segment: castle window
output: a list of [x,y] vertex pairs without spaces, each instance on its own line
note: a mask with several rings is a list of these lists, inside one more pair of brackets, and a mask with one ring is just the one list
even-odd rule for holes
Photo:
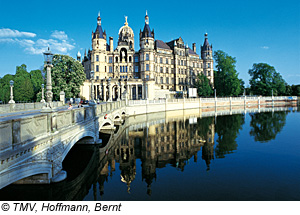
[[116,56],[115,61],[118,62],[118,57],[117,58]]
[[146,61],[149,61],[149,54],[146,54]]
[[167,76],[166,81],[166,83],[169,84],[169,78]]
[[163,77],[162,78],[161,76],[160,81],[163,85]]
[[208,63],[208,68],[210,68],[210,63]]
[[135,66],[135,72],[138,73],[139,71],[139,67],[137,66]]
[[169,73],[169,69],[170,68],[166,67],[166,73]]
[[112,57],[109,57],[109,63],[112,63]]
[[130,55],[129,57],[129,62],[133,61],[132,60],[132,57]]
[[123,67],[121,65],[120,67],[120,73],[124,72],[123,71]]
[[112,73],[112,67],[110,65],[109,69],[109,73]]
[[129,72],[127,70],[127,66],[125,66],[125,73]]
[[163,61],[163,58],[160,58],[160,62],[162,65]]
[[107,72],[106,67],[105,65],[105,72]]
[[107,62],[107,59],[105,55],[105,62]]
[[168,58],[166,58],[166,64],[168,64]]
[[99,55],[96,55],[96,60],[98,63],[99,59]]
[[99,65],[96,65],[96,72],[99,72]]
[[149,71],[149,64],[146,64],[146,71]]
[[160,72],[163,73],[163,67],[160,67]]
[[139,60],[138,56],[135,56],[134,58],[135,62],[139,62]]
[[161,89],[163,89],[163,86],[161,86]]

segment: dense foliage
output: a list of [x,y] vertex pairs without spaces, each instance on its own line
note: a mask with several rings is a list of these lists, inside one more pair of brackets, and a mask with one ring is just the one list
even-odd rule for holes
[[250,86],[250,91],[255,95],[271,96],[273,90],[273,95],[276,96],[281,95],[285,95],[286,93],[286,87],[287,85],[285,81],[280,74],[276,71],[274,67],[269,65],[265,63],[260,63],[256,64],[253,64],[253,68],[249,70],[249,74],[251,77],[250,82],[249,80]]
[[44,81],[42,74],[40,70],[34,70],[29,73],[27,72],[27,68],[25,64],[20,65],[22,66],[17,66],[16,69],[16,74],[14,75],[7,74],[2,78],[0,80],[0,100],[6,103],[10,100],[10,80],[14,80],[14,85],[13,89],[14,99],[17,102],[31,102],[36,101],[37,97],[36,96],[39,91],[41,91],[41,85]]
[[71,57],[66,55],[54,55],[53,59],[52,78],[52,84],[53,100],[59,100],[59,95],[61,91],[64,91],[65,93],[66,98],[77,97],[79,97],[80,89],[80,87],[83,83],[86,78],[82,64]]
[[209,80],[204,74],[200,73],[198,76],[197,83],[196,81],[196,86],[199,98],[200,97],[208,97],[212,95],[213,94],[213,90]]
[[230,56],[226,53],[220,50],[214,52],[214,57],[216,65],[216,71],[214,71],[214,86],[217,91],[217,95],[220,96],[237,96],[243,93],[243,87],[244,83],[243,80],[238,78],[238,73],[235,68],[236,60],[235,58]]

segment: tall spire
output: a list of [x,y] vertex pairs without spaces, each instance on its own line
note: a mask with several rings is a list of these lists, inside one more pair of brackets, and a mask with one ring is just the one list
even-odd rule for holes
[[101,22],[100,11],[98,12],[97,23],[100,27],[101,26]]
[[146,10],[145,23],[149,25],[149,18],[147,12],[147,10]]

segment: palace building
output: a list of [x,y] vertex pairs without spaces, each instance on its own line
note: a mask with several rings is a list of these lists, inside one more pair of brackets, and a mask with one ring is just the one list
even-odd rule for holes
[[[155,39],[155,34],[153,29],[151,30],[149,23],[149,17],[146,12],[144,29],[139,32],[139,42],[140,50],[134,51],[134,33],[128,23],[127,17],[125,17],[125,24],[119,29],[117,48],[113,47],[113,38],[109,37],[107,44],[107,38],[106,31],[103,31],[100,13],[97,18],[97,26],[94,33],[92,31],[92,49],[85,53],[82,61],[87,79],[81,89],[81,95],[87,99],[91,98],[92,91],[96,100],[110,101],[124,99],[127,95],[129,99],[152,99],[171,98],[179,92],[185,95],[189,88],[193,87],[199,73],[203,73],[210,81],[213,85],[214,80],[213,73],[213,66],[212,45],[209,44],[206,33],[204,43],[201,47],[201,55],[199,56],[196,51],[196,44],[192,43],[192,49],[187,46],[181,37],[177,39],[167,42]],[[91,88],[91,71],[94,71],[93,85],[94,89]],[[76,59],[81,61],[81,56],[79,52]]]

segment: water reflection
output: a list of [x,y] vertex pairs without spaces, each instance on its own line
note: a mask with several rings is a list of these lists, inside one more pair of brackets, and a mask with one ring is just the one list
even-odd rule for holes
[[[246,116],[245,114],[204,117],[190,116],[177,119],[157,116],[153,118],[149,117],[145,120],[134,118],[130,119],[122,125],[118,126],[117,131],[112,132],[112,137],[99,133],[103,140],[102,146],[75,146],[67,157],[63,164],[64,169],[68,172],[68,179],[60,183],[47,185],[12,185],[0,190],[0,200],[85,200],[114,199],[119,195],[125,200],[130,200],[134,186],[144,186],[139,192],[137,200],[145,199],[145,195],[150,198],[155,194],[156,198],[159,192],[154,186],[158,180],[163,180],[157,177],[160,170],[170,172],[174,170],[182,175],[187,174],[191,179],[195,176],[185,172],[192,159],[198,165],[203,165],[197,160],[201,160],[204,165],[204,171],[214,171],[212,164],[214,159],[229,157],[225,155],[238,152],[238,145],[237,138],[244,127]],[[265,142],[276,138],[276,135],[285,127],[288,110],[283,112],[255,113],[250,113],[250,134],[256,141]],[[211,186],[202,182],[194,185],[196,190],[204,186]],[[106,192],[108,187],[115,187],[118,193]],[[170,186],[176,179],[170,178]],[[200,199],[197,193],[193,200]],[[181,186],[189,186],[189,184],[182,184]],[[214,180],[210,177],[207,181]],[[175,190],[169,190],[171,194]],[[169,177],[167,173],[164,177]]]
[[254,137],[255,141],[263,142],[267,142],[276,138],[276,136],[283,128],[286,123],[286,117],[288,113],[288,111],[284,111],[286,112],[275,112],[255,113],[250,113],[251,119],[250,125],[251,127],[250,135]]
[[232,153],[233,152],[237,149],[238,145],[236,141],[237,135],[238,137],[239,132],[242,128],[242,126],[245,122],[245,115],[243,114],[239,114],[237,115],[225,116],[221,116],[217,118],[217,122],[215,128],[215,132],[217,133],[218,137],[216,141],[218,143],[215,150],[216,156],[218,158],[224,158],[226,154]]

